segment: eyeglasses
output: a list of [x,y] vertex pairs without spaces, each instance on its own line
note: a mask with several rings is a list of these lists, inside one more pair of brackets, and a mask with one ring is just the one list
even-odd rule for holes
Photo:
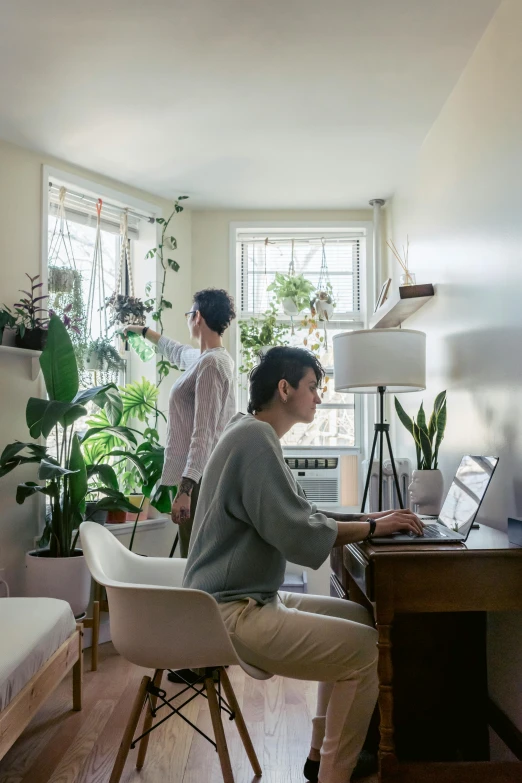
[[196,311],[192,310],[189,311],[184,314],[185,316],[186,317],[190,315],[194,315]]

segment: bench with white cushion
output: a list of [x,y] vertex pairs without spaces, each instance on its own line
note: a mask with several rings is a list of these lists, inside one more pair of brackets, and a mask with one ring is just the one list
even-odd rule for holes
[[81,650],[81,625],[77,625],[69,604],[64,601],[48,598],[1,598],[0,603],[0,758],[2,758],[23,731],[39,708],[69,671],[73,668],[73,709],[81,709],[82,657]]

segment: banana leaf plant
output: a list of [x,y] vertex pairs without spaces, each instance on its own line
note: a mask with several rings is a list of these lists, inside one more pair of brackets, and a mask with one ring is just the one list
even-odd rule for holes
[[446,391],[443,391],[436,396],[433,411],[427,424],[426,417],[422,402],[416,418],[409,417],[395,396],[395,409],[401,422],[412,436],[415,443],[417,463],[417,470],[434,470],[438,468],[438,460],[439,448],[444,437],[447,418]]
[[[40,357],[40,363],[45,383],[48,399],[30,398],[26,410],[26,421],[32,441],[17,441],[5,447],[0,457],[0,478],[22,464],[35,463],[39,465],[38,478],[42,483],[28,481],[17,485],[16,502],[22,504],[27,498],[39,493],[48,497],[49,510],[42,539],[49,542],[49,557],[69,557],[74,555],[77,535],[73,542],[73,532],[83,520],[89,475],[97,474],[101,481],[98,492],[103,496],[98,502],[95,510],[108,508],[130,511],[136,511],[119,490],[114,472],[109,466],[87,466],[82,453],[82,445],[99,434],[101,428],[93,427],[82,434],[78,429],[78,421],[87,415],[86,403],[92,402],[102,409],[107,418],[105,430],[134,446],[138,445],[133,429],[118,425],[124,404],[114,383],[80,391],[77,363],[72,343],[66,328],[60,319],[53,315],[49,323],[47,344]],[[42,438],[46,439],[54,433],[54,446],[52,450],[40,442]]]

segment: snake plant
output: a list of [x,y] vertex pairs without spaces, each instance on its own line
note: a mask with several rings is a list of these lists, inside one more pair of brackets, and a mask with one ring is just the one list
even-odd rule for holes
[[433,411],[427,424],[426,417],[422,402],[416,418],[409,417],[395,396],[395,409],[401,422],[412,436],[415,443],[417,463],[417,470],[434,470],[438,468],[438,458],[439,448],[444,436],[447,418],[446,391],[442,391],[436,396]]

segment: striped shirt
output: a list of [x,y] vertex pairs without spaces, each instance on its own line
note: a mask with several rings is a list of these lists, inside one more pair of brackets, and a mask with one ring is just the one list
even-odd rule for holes
[[213,595],[218,602],[234,601],[250,597],[262,605],[271,601],[282,584],[287,561],[317,569],[328,557],[337,537],[337,523],[320,512],[307,499],[284,460],[281,444],[272,426],[251,416],[239,413],[229,422],[206,467],[199,494],[183,586],[202,590]]
[[171,389],[169,401],[169,415],[163,472],[161,482],[166,486],[178,485],[183,476],[199,482],[210,455],[228,421],[235,414],[234,363],[229,353],[223,348],[208,349],[202,353],[197,349],[162,336],[158,342],[158,349],[169,361],[185,371],[177,380]]

